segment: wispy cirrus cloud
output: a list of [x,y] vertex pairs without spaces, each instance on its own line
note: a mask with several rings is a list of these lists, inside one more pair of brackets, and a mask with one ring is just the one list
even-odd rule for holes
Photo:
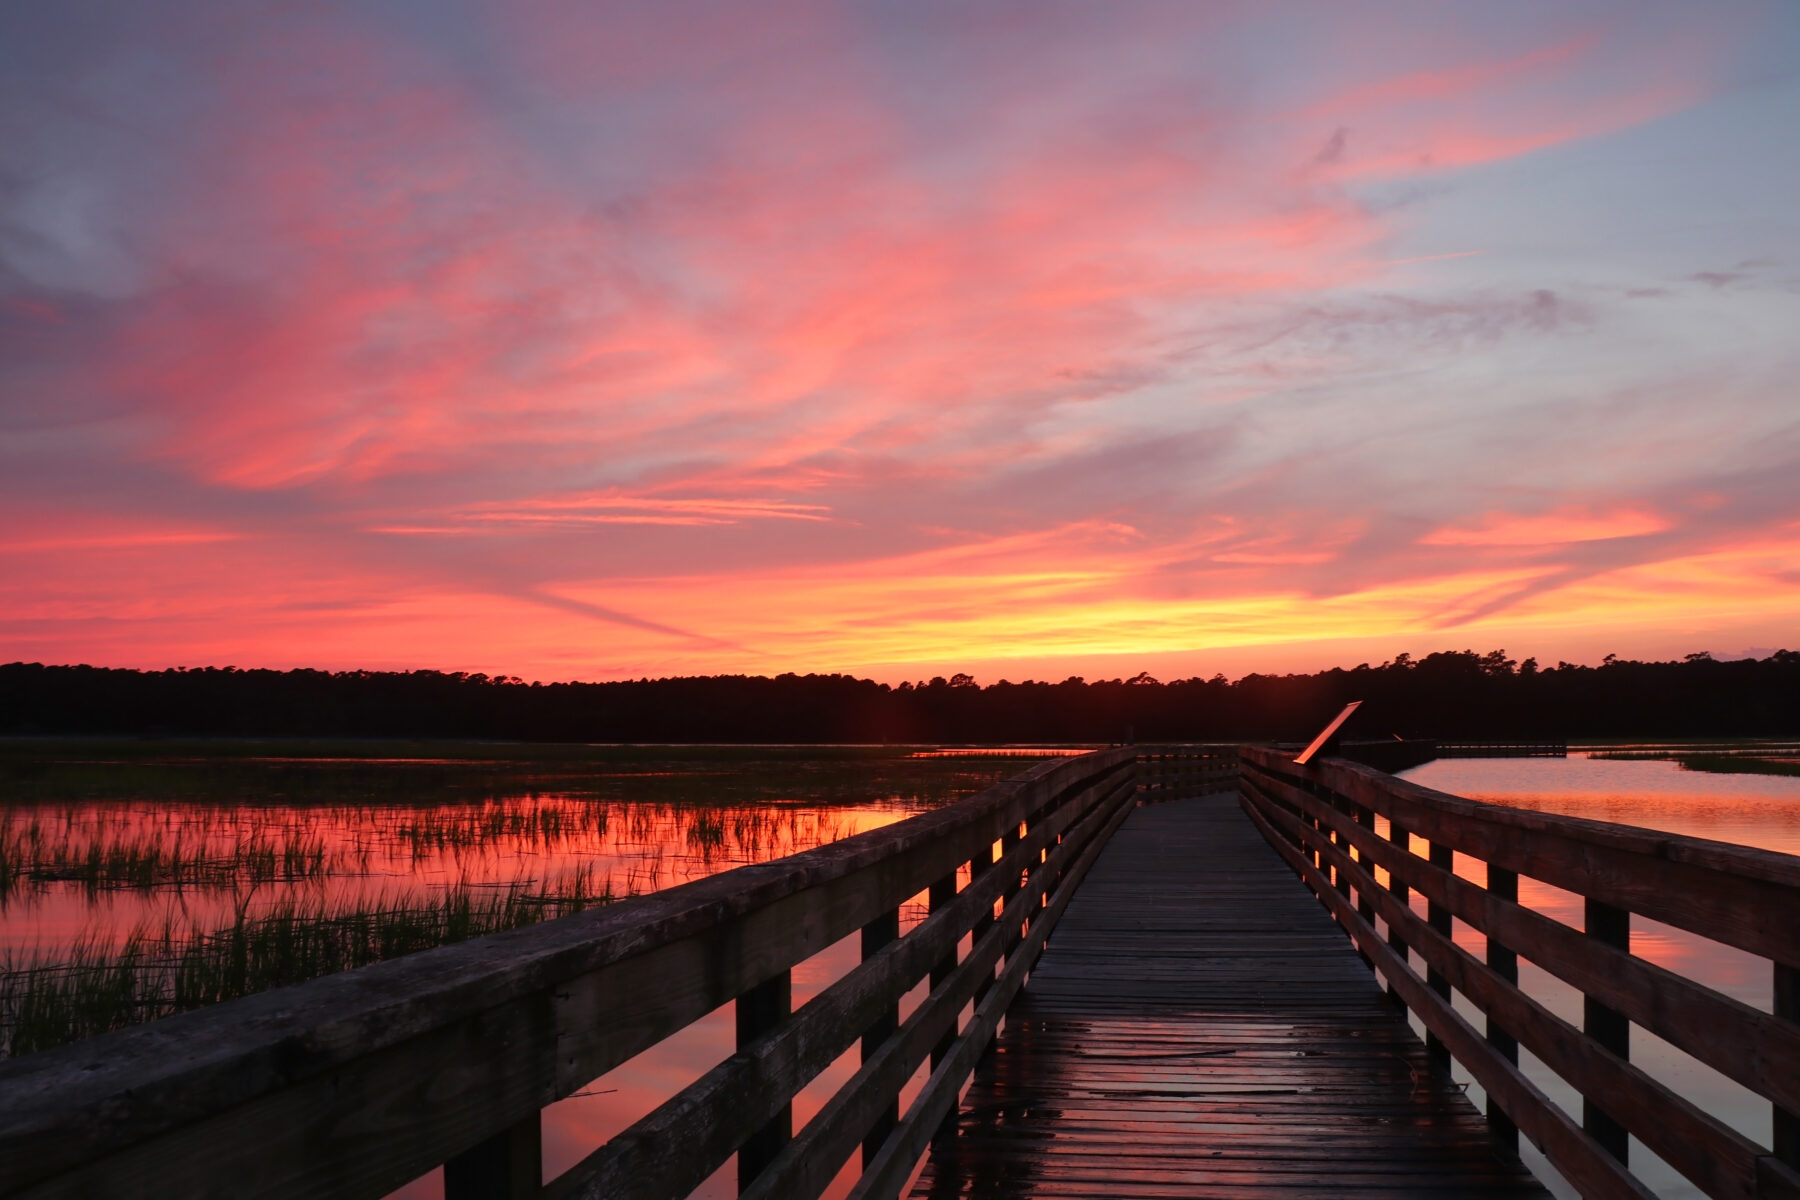
[[[1796,429],[1782,390],[1795,362],[1765,332],[1791,326],[1794,298],[1777,283],[1785,245],[1695,243],[1684,266],[1614,230],[1616,207],[1564,202],[1549,221],[1484,197],[1533,162],[1636,136],[1684,150],[1754,42],[1780,23],[1752,9],[1705,21],[1681,10],[1444,10],[1431,23],[1304,4],[1272,13],[1201,6],[900,8],[799,4],[691,9],[544,5],[527,15],[470,7],[249,9],[192,3],[150,18],[107,4],[5,18],[18,99],[0,126],[0,512],[25,533],[5,551],[27,567],[0,591],[0,635],[20,656],[117,661],[318,656],[564,675],[1200,653],[1217,647],[1480,628],[1668,627],[1667,592],[1622,595],[1684,562],[1709,584],[1686,595],[1695,626],[1740,619],[1744,642],[1769,640],[1781,577],[1757,566],[1798,514],[1780,474]],[[1483,213],[1479,240],[1422,233],[1462,205]]]
[[1420,541],[1423,546],[1466,546],[1553,547],[1569,543],[1636,537],[1668,531],[1672,524],[1659,515],[1638,508],[1597,512],[1578,508],[1563,508],[1555,511],[1533,514],[1489,513],[1473,526],[1448,527],[1434,531]]
[[774,500],[637,496],[601,492],[584,495],[528,498],[509,504],[479,507],[451,513],[440,523],[371,527],[370,532],[390,534],[472,533],[522,527],[574,527],[606,524],[687,526],[737,525],[756,520],[823,521],[831,519],[827,507]]

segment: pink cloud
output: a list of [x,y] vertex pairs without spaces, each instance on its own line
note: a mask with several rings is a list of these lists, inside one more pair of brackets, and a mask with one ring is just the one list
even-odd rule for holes
[[[698,37],[673,10],[548,9],[540,23],[497,14],[468,47],[355,15],[239,15],[191,54],[202,96],[184,127],[178,202],[133,217],[143,285],[106,298],[42,289],[0,299],[33,357],[26,413],[44,449],[37,485],[94,527],[21,539],[37,574],[5,591],[10,644],[49,658],[174,653],[260,660],[297,645],[348,666],[360,655],[444,665],[451,645],[493,670],[604,674],[917,661],[993,648],[1066,657],[1278,638],[1283,629],[1338,639],[1557,610],[1592,619],[1581,589],[1653,564],[1600,561],[1593,544],[1700,527],[1660,513],[1650,485],[1550,489],[1570,507],[1470,497],[1475,451],[1415,445],[1362,461],[1362,439],[1405,435],[1421,418],[1388,416],[1422,343],[1459,349],[1591,324],[1586,301],[1510,284],[1452,296],[1387,295],[1394,264],[1464,261],[1475,252],[1389,253],[1408,217],[1358,190],[1599,136],[1664,115],[1707,94],[1712,50],[1664,60],[1651,85],[1623,70],[1608,31],[1542,30],[1492,51],[1456,29],[1401,46],[1357,50],[1325,77],[1269,65],[1283,86],[1264,94],[1238,76],[1244,22],[1195,5],[1100,18],[1074,10],[925,36],[835,9],[785,5],[711,10]],[[1384,487],[1392,462],[1431,478],[1419,520]],[[1714,546],[1744,545],[1770,521],[1726,506]],[[1717,595],[1765,593],[1735,574]]]
[[1529,547],[1636,537],[1663,532],[1673,527],[1669,521],[1654,513],[1640,509],[1617,509],[1599,512],[1577,507],[1565,507],[1550,512],[1528,515],[1505,513],[1490,513],[1474,526],[1440,528],[1420,540],[1423,546],[1470,546]]

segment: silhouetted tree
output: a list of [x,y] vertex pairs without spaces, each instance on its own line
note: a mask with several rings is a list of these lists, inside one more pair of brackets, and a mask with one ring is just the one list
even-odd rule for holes
[[1800,735],[1800,653],[1783,649],[1762,659],[1719,661],[1702,652],[1671,662],[1636,662],[1608,655],[1600,666],[1518,664],[1503,651],[1460,650],[1304,674],[1159,681],[1145,672],[1127,680],[1002,681],[982,687],[967,673],[894,687],[845,675],[711,676],[604,683],[526,683],[513,676],[417,671],[240,670],[234,667],[148,671],[16,663],[0,667],[0,732],[14,734],[496,738],[527,741],[674,742],[1081,742],[1303,738],[1351,698],[1366,701],[1352,735],[1511,738]]

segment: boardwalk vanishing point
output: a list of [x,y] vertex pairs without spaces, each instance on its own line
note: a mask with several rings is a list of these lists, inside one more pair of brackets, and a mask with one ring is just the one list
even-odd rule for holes
[[1342,1197],[1548,1197],[1517,1159],[1499,1152],[1483,1118],[1442,1072],[1432,1071],[1423,1046],[1334,922],[1250,822],[1232,792],[1139,808],[1115,834],[1075,896],[960,1107],[955,1137],[939,1140],[914,1197]]
[[[1651,1195],[1629,1166],[1639,1143],[1717,1200],[1800,1200],[1800,858],[1745,847],[1482,803],[1429,790],[1384,772],[1429,758],[1435,747],[1389,742],[1298,763],[1291,750],[1249,746],[1117,747],[1035,765],[967,800],[813,850],[533,926],[347,971],[0,1063],[0,1197],[380,1197],[440,1169],[445,1200],[681,1197],[732,1174],[743,1198],[1034,1197],[1542,1196],[1515,1154],[1525,1140],[1584,1198],[1640,1200]],[[730,1005],[737,1049],[582,1160],[545,1177],[543,1114],[664,1039]],[[1774,1002],[1756,1008],[1630,952],[1637,917],[1704,936],[1763,961]],[[1631,1062],[1632,1030],[1653,1034],[1762,1099],[1770,1118],[1763,1142],[1725,1124]],[[849,937],[859,964],[795,1008],[792,969]],[[1522,958],[1583,995],[1579,1024],[1552,1012],[1518,986]],[[1517,903],[1521,875],[1583,897],[1581,928]],[[859,1067],[797,1126],[793,1098],[849,1053]],[[1518,1065],[1522,1049],[1581,1097],[1573,1109],[1555,1103]],[[1450,1081],[1453,1061],[1483,1090],[1483,1113]]]

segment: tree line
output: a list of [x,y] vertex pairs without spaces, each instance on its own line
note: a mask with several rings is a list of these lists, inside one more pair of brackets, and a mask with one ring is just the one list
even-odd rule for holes
[[0,734],[495,739],[540,742],[812,742],[836,743],[1213,741],[1305,739],[1349,699],[1366,702],[1348,736],[1522,739],[1800,735],[1800,652],[1782,650],[1761,659],[1717,661],[1702,653],[1663,663],[1608,658],[1598,666],[1517,662],[1501,652],[1463,650],[1315,673],[1160,681],[1144,673],[1131,679],[998,682],[983,686],[964,674],[892,686],[843,674],[724,675],[594,683],[527,683],[515,677],[464,673],[183,668],[156,671],[17,663],[0,666]]

